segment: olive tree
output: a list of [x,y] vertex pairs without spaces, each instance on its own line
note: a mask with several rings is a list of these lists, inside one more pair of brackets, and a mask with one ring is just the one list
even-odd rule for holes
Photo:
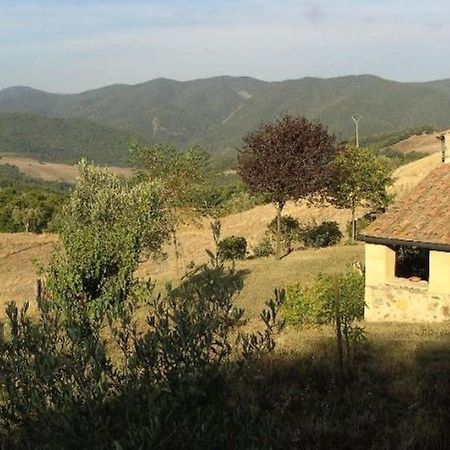
[[361,147],[345,146],[341,150],[336,157],[333,163],[333,181],[330,192],[330,199],[333,204],[340,208],[347,208],[351,210],[351,223],[352,229],[351,240],[352,244],[355,240],[356,228],[355,214],[357,206],[369,207],[376,209],[383,209],[388,205],[391,199],[387,191],[387,187],[392,184],[392,171],[390,165],[386,161],[376,157],[369,149]]
[[136,168],[140,176],[151,181],[158,181],[161,185],[164,192],[164,196],[170,218],[172,240],[175,252],[177,275],[179,271],[179,256],[177,238],[177,228],[186,221],[199,213],[195,199],[199,198],[198,192],[204,180],[206,171],[209,161],[209,155],[198,147],[194,147],[185,151],[180,151],[173,146],[166,144],[159,144],[151,146],[136,144],[131,147],[131,162]]
[[280,259],[281,235],[281,214],[284,206],[288,200],[310,199],[323,192],[330,182],[330,176],[328,168],[337,151],[337,147],[335,137],[329,134],[324,126],[318,122],[312,122],[303,117],[294,117],[286,115],[273,122],[265,124],[243,138],[243,147],[239,155],[238,173],[252,192],[264,194],[275,204],[277,211],[277,234],[276,259]]
[[137,285],[134,273],[142,256],[158,253],[168,234],[169,225],[162,187],[156,182],[141,182],[131,179],[125,179],[90,165],[83,161],[79,165],[80,178],[73,191],[70,200],[63,209],[59,222],[60,245],[53,255],[47,274],[47,286],[53,301],[64,309],[76,307],[78,303],[88,309],[91,316],[102,316],[104,312],[112,312],[118,310]]

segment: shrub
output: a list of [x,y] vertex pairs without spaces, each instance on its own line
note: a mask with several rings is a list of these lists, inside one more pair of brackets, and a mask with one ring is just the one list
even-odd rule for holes
[[221,260],[227,260],[244,259],[246,255],[247,249],[247,242],[245,238],[240,236],[231,236],[221,240],[218,244],[218,254]]
[[340,293],[340,309],[345,321],[350,321],[362,319],[364,314],[364,276],[357,272],[350,269],[334,277],[331,275],[320,274],[314,279],[309,282],[290,286],[286,290],[286,300],[283,306],[283,314],[287,321],[292,324],[317,325],[331,323],[335,316],[336,278]]
[[303,230],[302,235],[302,241],[306,247],[312,247],[316,248],[325,247],[337,244],[341,240],[343,236],[340,230],[337,222],[333,221],[325,221],[320,224],[311,226]]
[[[301,229],[300,224],[298,220],[291,216],[281,216],[281,236],[285,249],[288,253],[292,251],[292,243],[299,240],[301,233]],[[268,226],[268,234],[273,238],[271,239],[276,239],[277,229],[277,218],[274,218]]]
[[312,282],[288,286],[286,290],[286,300],[282,310],[287,322],[292,324],[313,325],[319,325],[329,323],[331,319],[332,305],[332,297],[333,293],[331,284],[328,276],[320,274]]
[[271,239],[269,237],[265,237],[260,241],[254,249],[254,256],[257,257],[266,257],[274,254],[274,251]]
[[[343,382],[345,375],[345,364],[348,372],[351,368],[352,350],[354,355],[355,345],[365,338],[364,328],[354,322],[363,318],[364,312],[364,276],[353,270],[348,270],[340,274],[332,276],[320,274],[313,280],[308,283],[288,287],[282,312],[287,322],[294,324],[309,325],[335,324],[336,341],[338,350],[339,380],[342,396],[343,390]],[[344,343],[346,356],[344,358]]]

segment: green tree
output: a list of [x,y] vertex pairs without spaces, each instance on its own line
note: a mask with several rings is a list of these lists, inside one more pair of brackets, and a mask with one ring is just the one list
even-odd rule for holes
[[239,156],[238,173],[252,192],[266,195],[277,207],[277,235],[276,258],[281,259],[281,216],[284,206],[288,200],[310,199],[324,191],[329,182],[329,174],[328,167],[336,155],[337,149],[335,138],[329,134],[322,124],[311,122],[303,117],[294,117],[286,115],[274,122],[263,125],[255,131],[247,135],[243,141],[243,147]]
[[357,206],[369,207],[377,210],[385,208],[391,200],[386,188],[392,184],[392,171],[389,164],[384,160],[380,159],[373,155],[369,149],[363,147],[345,146],[336,157],[333,163],[333,169],[334,175],[330,190],[331,200],[334,205],[340,208],[347,208],[351,210],[351,221],[352,227],[351,242],[354,243],[356,232],[356,227],[355,214]]
[[197,146],[183,152],[171,145],[161,144],[150,146],[136,144],[131,147],[131,162],[137,168],[139,176],[150,181],[159,181],[164,191],[164,196],[169,216],[170,230],[175,254],[177,274],[179,278],[179,254],[177,238],[177,228],[188,220],[199,215],[203,205],[197,203],[192,199],[200,199],[198,194],[204,180],[209,161],[209,155]]
[[75,187],[70,200],[63,209],[60,220],[60,236],[61,246],[55,251],[47,274],[48,288],[52,294],[52,299],[63,307],[70,309],[80,304],[88,308],[91,316],[100,317],[106,311],[114,312],[120,309],[126,299],[139,284],[134,277],[140,258],[157,254],[168,235],[169,224],[164,200],[162,187],[156,182],[129,180],[87,164],[83,160],[79,165],[80,179]]

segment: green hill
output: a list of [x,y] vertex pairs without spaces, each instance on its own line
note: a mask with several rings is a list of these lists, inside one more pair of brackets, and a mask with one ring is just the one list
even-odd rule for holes
[[[56,158],[63,153],[79,155],[86,141],[82,136],[81,128],[85,126],[90,129],[85,133],[97,135],[100,141],[108,142],[108,146],[98,143],[101,161],[121,163],[123,145],[134,132],[151,141],[167,141],[182,147],[194,143],[199,143],[212,150],[217,158],[234,156],[234,148],[239,146],[243,136],[261,123],[274,119],[282,113],[303,114],[312,119],[319,119],[342,140],[353,136],[352,114],[361,114],[360,130],[362,138],[396,133],[426,125],[439,129],[450,127],[450,79],[420,83],[404,83],[386,80],[369,74],[325,79],[307,78],[277,82],[266,82],[246,77],[233,77],[225,76],[182,82],[165,79],[157,79],[135,85],[115,85],[76,94],[53,94],[24,87],[14,87],[0,91],[0,113],[33,113],[49,117],[70,119],[76,131],[64,131],[70,135],[70,150],[59,152],[54,129],[59,122],[49,122],[47,131],[42,118],[41,138],[36,128],[32,141],[25,145],[20,131],[10,138],[9,145],[23,151],[43,152]],[[94,123],[104,127],[95,128]]]
[[239,141],[248,131],[257,127],[260,123],[269,121],[284,113],[301,114],[309,118],[322,121],[342,140],[354,135],[354,125],[350,117],[355,114],[361,114],[360,131],[363,137],[394,133],[407,129],[412,129],[425,125],[430,125],[438,129],[450,126],[450,80],[446,84],[408,83],[395,82],[368,75],[325,79],[307,78],[276,83],[272,83],[258,95],[248,100],[245,106],[235,113],[227,123],[209,130],[202,138],[205,142],[217,147],[239,145]]
[[0,152],[8,152],[31,156],[48,161],[75,163],[84,157],[102,164],[123,164],[127,162],[129,145],[131,141],[139,139],[135,134],[95,123],[89,120],[81,118],[71,119],[54,118],[31,113],[0,113]]
[[135,131],[149,138],[165,141],[169,140],[183,146],[196,139],[199,134],[224,120],[249,97],[259,91],[267,83],[249,78],[216,77],[208,79],[180,82],[161,78],[137,85],[114,85],[73,95],[51,94],[24,87],[15,87],[0,91],[0,112],[32,112],[58,117],[83,117],[99,123],[130,131]]

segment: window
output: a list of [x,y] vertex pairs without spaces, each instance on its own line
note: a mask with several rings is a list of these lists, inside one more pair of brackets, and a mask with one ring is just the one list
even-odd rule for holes
[[404,246],[398,246],[394,248],[396,256],[395,261],[395,277],[400,278],[413,279],[414,281],[418,281],[417,279],[428,281],[429,279],[429,250],[423,248]]

